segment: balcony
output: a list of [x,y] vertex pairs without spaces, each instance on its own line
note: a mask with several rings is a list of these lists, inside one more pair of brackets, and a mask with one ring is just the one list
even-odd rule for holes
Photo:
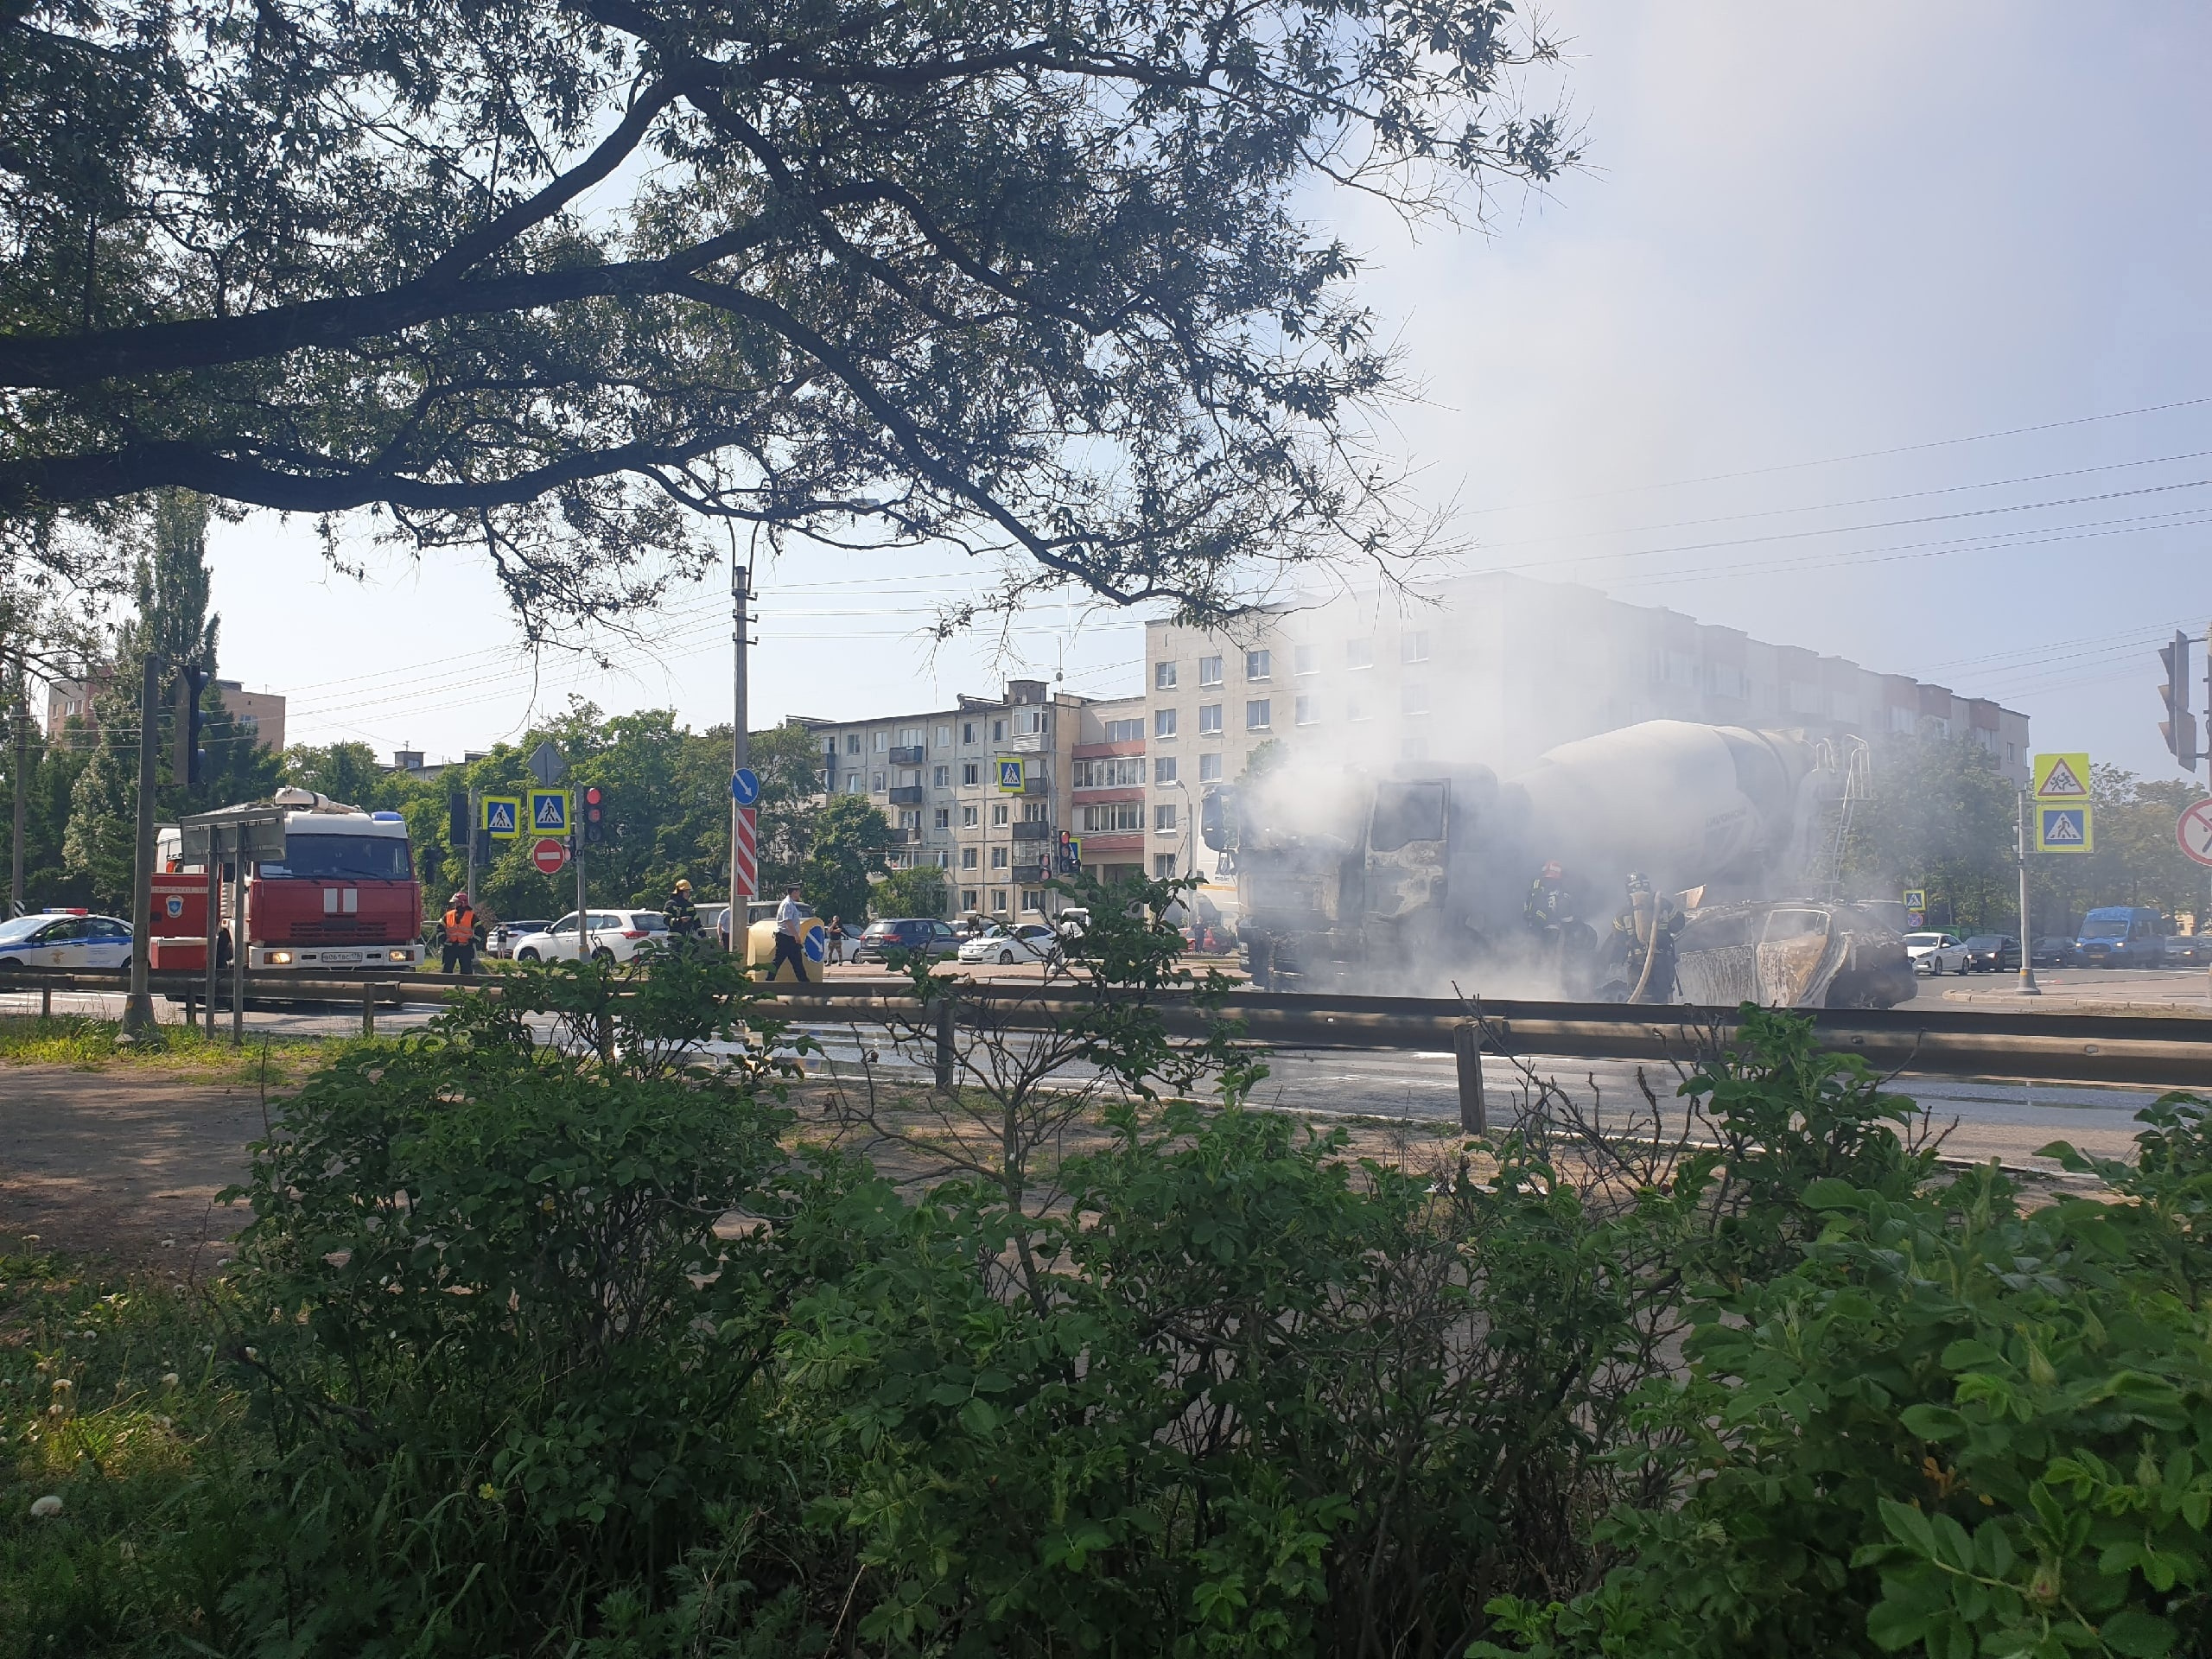
[[888,791],[888,802],[894,806],[918,806],[925,801],[927,791],[923,786],[916,785],[891,788]]
[[1043,753],[1047,747],[1045,735],[1041,734],[1016,734],[1007,741],[1007,752],[1020,754],[1033,754]]
[[1015,842],[1045,841],[1052,840],[1057,832],[1050,823],[1023,821],[1011,824],[1012,838]]
[[888,753],[888,764],[894,766],[921,766],[925,760],[925,747],[914,746],[892,747]]

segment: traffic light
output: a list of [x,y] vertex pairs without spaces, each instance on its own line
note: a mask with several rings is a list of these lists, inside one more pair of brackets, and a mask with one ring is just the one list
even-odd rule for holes
[[2196,718],[2190,709],[2190,637],[2177,630],[2170,643],[2160,647],[2159,654],[2167,671],[2166,683],[2159,689],[2166,704],[2167,718],[2160,723],[2160,730],[2171,751],[2183,768],[2194,772],[2198,759],[2198,736]]
[[174,729],[173,782],[192,787],[202,782],[206,758],[200,745],[204,716],[200,706],[200,695],[210,679],[210,671],[195,664],[183,664],[179,671],[175,690],[177,707]]
[[606,838],[606,824],[604,814],[607,803],[604,791],[597,786],[587,786],[582,792],[582,824],[584,842],[594,844],[603,842]]
[[472,828],[468,794],[464,791],[454,791],[448,794],[448,846],[456,849],[464,849],[469,845]]

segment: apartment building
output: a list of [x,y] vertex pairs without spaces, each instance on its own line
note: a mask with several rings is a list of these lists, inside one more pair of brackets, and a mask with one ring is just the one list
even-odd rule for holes
[[1151,743],[1146,809],[1147,867],[1156,874],[1187,871],[1200,851],[1191,821],[1202,785],[1237,777],[1263,743],[1280,741],[1298,754],[1364,766],[1427,758],[1480,760],[1506,772],[1561,742],[1657,718],[1805,729],[1816,736],[1971,736],[2006,778],[2024,787],[2029,778],[2029,718],[1999,705],[1796,646],[1765,642],[1662,608],[1627,604],[1587,588],[1497,573],[1435,583],[1410,596],[1268,609],[1219,634],[1154,622],[1147,630],[1145,729]]
[[[1096,722],[1089,719],[1093,700],[1053,690],[1042,680],[1011,680],[1000,698],[960,695],[953,707],[857,722],[793,717],[817,736],[824,791],[864,796],[883,810],[895,830],[889,861],[895,868],[932,863],[946,872],[951,914],[977,913],[1005,921],[1058,908],[1046,889],[1062,832],[1077,823],[1073,784]],[[1019,763],[1018,783],[1009,785],[1007,762]]]
[[[287,699],[281,694],[247,691],[241,682],[219,678],[211,683],[225,709],[235,719],[240,734],[251,736],[257,745],[282,753],[285,746]],[[95,723],[94,697],[113,682],[111,672],[103,669],[89,679],[56,679],[48,684],[46,729],[49,740],[59,736],[69,720],[79,720],[90,727]]]

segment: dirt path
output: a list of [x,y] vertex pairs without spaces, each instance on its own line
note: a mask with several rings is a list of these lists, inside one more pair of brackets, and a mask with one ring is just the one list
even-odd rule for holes
[[251,1218],[242,1206],[216,1205],[213,1195],[246,1173],[248,1144],[264,1133],[260,1090],[251,1083],[216,1084],[57,1066],[0,1066],[0,1239],[13,1248],[34,1234],[43,1247],[105,1255],[127,1264],[188,1260],[198,1246],[225,1243]]

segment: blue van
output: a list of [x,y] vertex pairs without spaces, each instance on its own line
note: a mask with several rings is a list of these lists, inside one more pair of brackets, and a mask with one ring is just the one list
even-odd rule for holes
[[2092,909],[2085,914],[2077,934],[2075,956],[2082,965],[2101,967],[2164,967],[2164,921],[2158,911],[2146,907],[2117,906]]

